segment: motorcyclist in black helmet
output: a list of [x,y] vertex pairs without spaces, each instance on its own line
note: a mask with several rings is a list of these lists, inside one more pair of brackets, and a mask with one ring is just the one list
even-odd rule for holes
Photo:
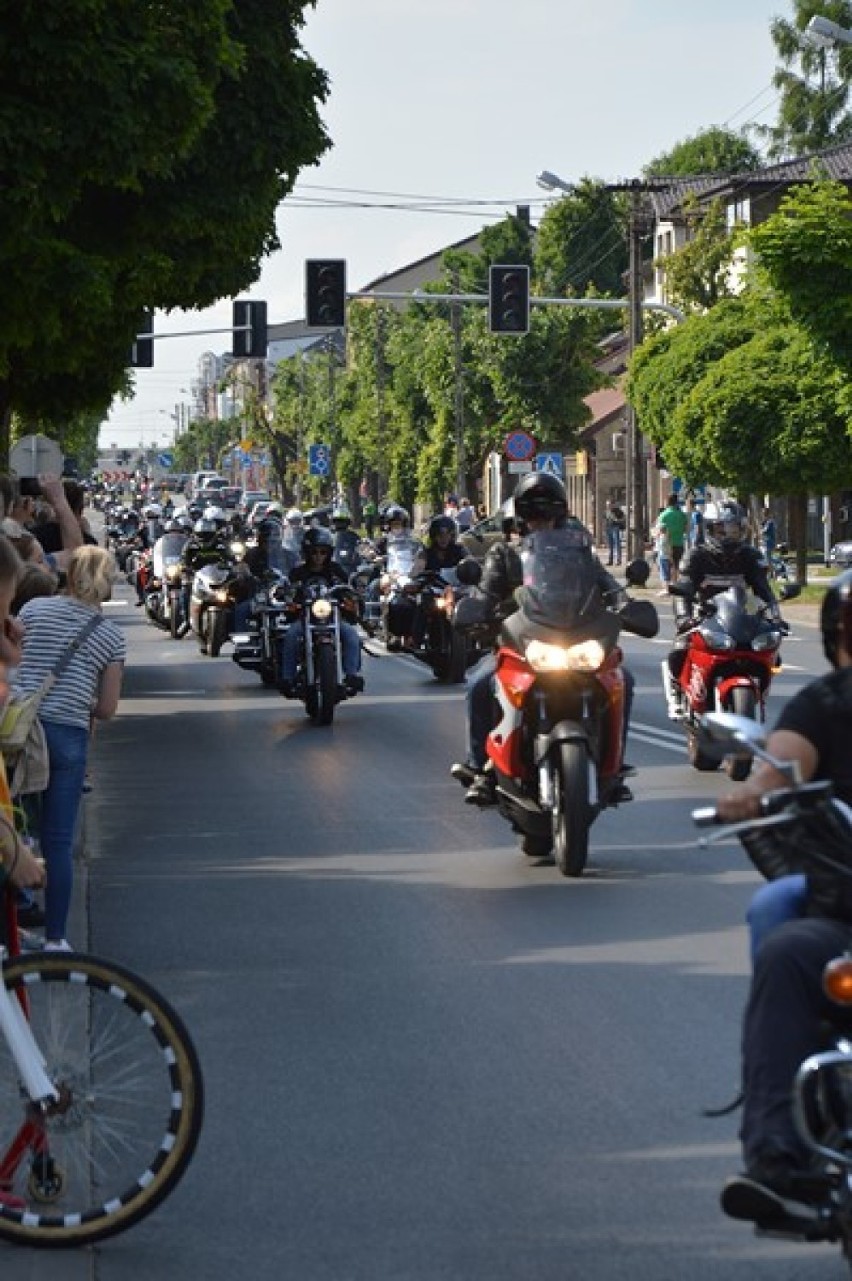
[[354,573],[360,562],[359,547],[361,541],[356,531],[351,528],[351,515],[348,508],[342,504],[338,504],[333,507],[331,514],[331,523],[334,536],[334,559],[349,574]]
[[680,581],[690,583],[693,594],[691,601],[676,595],[675,602],[676,627],[678,635],[668,657],[669,679],[667,697],[671,717],[677,718],[680,711],[681,696],[678,681],[686,656],[688,641],[685,634],[693,624],[693,600],[705,601],[730,584],[731,580],[741,579],[759,599],[771,606],[770,617],[780,620],[780,612],[769,583],[766,566],[758,549],[747,542],[747,521],[742,509],[734,500],[726,499],[717,504],[706,504],[704,515],[705,542],[691,548],[680,565]]
[[[348,583],[348,575],[333,559],[334,537],[331,531],[320,526],[314,526],[307,529],[302,540],[303,562],[290,572],[290,580],[296,588],[297,600],[301,594],[298,589],[314,579],[321,579],[330,585]],[[361,653],[360,640],[355,624],[357,620],[357,602],[353,592],[351,601],[341,602],[340,629],[341,658],[345,687],[350,694],[358,693],[365,687],[361,672]],[[301,628],[292,625],[285,633],[281,645],[281,677],[278,690],[286,697],[295,697],[295,681],[301,637]]]
[[[755,957],[753,977],[743,1025],[743,1119],[740,1131],[746,1172],[729,1180],[722,1191],[722,1207],[729,1215],[771,1227],[784,1225],[788,1201],[808,1201],[813,1194],[813,1177],[808,1172],[809,1156],[794,1126],[791,1103],[791,1082],[802,1060],[820,1047],[821,1026],[830,1006],[822,988],[822,973],[828,961],[852,947],[852,914],[844,907],[831,917],[819,913],[824,910],[809,883],[805,915],[779,922],[766,936]],[[852,600],[852,571],[847,571],[834,581],[823,599],[820,622],[824,652],[833,670],[802,688],[784,707],[766,745],[774,758],[797,761],[803,781],[830,779],[836,798],[852,806]],[[758,762],[748,781],[717,801],[720,818],[729,823],[757,817],[761,795],[790,783],[767,762]],[[791,910],[801,911],[800,902],[790,904]]]
[[[454,764],[451,769],[453,776],[468,787],[465,798],[468,803],[480,805],[494,804],[494,775],[487,769],[486,738],[494,723],[493,681],[496,668],[496,652],[484,656],[469,675],[466,694],[468,734],[468,753],[466,762]],[[573,524],[582,529],[582,523],[568,514],[566,490],[560,479],[548,473],[530,472],[520,482],[514,493],[514,519],[523,534]],[[480,587],[492,600],[496,609],[504,616],[514,608],[514,593],[523,583],[521,552],[523,543],[517,545],[507,540],[494,544],[486,557]],[[596,585],[602,594],[621,590],[620,586],[594,556]],[[624,734],[625,741],[635,680],[625,665],[623,669],[626,683]],[[632,800],[632,794],[626,784],[622,783],[618,800]],[[589,538],[589,555],[593,555]]]
[[437,515],[431,519],[428,528],[425,561],[425,570],[440,573],[442,569],[454,569],[468,553],[464,547],[457,542],[457,524],[451,516]]

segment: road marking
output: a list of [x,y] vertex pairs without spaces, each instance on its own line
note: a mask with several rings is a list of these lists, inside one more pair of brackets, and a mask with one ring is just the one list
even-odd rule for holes
[[654,726],[631,721],[629,732],[630,738],[660,748],[671,751],[677,754],[684,754],[686,750],[684,735]]

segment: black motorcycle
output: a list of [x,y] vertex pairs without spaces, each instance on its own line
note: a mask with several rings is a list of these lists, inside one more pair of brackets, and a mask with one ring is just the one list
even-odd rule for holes
[[234,632],[231,638],[233,645],[232,660],[243,669],[257,672],[264,686],[276,688],[280,680],[280,643],[290,623],[292,590],[286,576],[276,571],[271,571],[255,594],[248,625],[244,631]]
[[145,612],[151,622],[169,632],[173,639],[181,639],[189,629],[185,606],[184,571],[181,557],[187,541],[187,534],[173,530],[159,538],[152,549],[149,575],[144,590]]
[[316,724],[327,725],[332,723],[336,705],[351,696],[343,681],[340,626],[342,608],[345,602],[351,613],[355,610],[356,597],[351,588],[343,584],[330,585],[321,579],[311,579],[300,588],[298,597],[292,596],[289,608],[290,626],[300,629],[301,634],[295,686],[298,697],[303,699],[307,713]]

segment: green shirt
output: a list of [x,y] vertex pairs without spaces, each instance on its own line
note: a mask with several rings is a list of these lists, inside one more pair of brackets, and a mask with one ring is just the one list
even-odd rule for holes
[[685,511],[679,507],[667,507],[660,515],[659,522],[667,531],[672,548],[683,548],[685,541],[685,537],[688,524],[688,517]]

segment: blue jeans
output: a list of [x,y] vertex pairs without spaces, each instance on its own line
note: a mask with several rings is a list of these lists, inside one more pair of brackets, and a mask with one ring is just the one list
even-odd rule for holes
[[86,769],[89,738],[89,729],[45,720],[43,724],[49,753],[50,781],[41,796],[40,837],[41,851],[46,863],[47,878],[45,892],[45,939],[58,940],[65,937],[73,882],[73,857],[74,839]]
[[[280,643],[281,680],[292,681],[296,675],[297,666],[304,635],[304,628],[298,623],[288,627]],[[341,620],[340,625],[341,658],[344,677],[360,673],[361,659],[360,640],[356,627]]]
[[791,874],[766,883],[754,894],[747,911],[747,918],[750,934],[750,951],[752,966],[768,934],[780,925],[804,915],[807,885],[805,876],[801,874]]
[[622,533],[621,529],[615,526],[607,526],[606,531],[606,539],[608,548],[609,564],[615,563],[620,565],[622,557]]

